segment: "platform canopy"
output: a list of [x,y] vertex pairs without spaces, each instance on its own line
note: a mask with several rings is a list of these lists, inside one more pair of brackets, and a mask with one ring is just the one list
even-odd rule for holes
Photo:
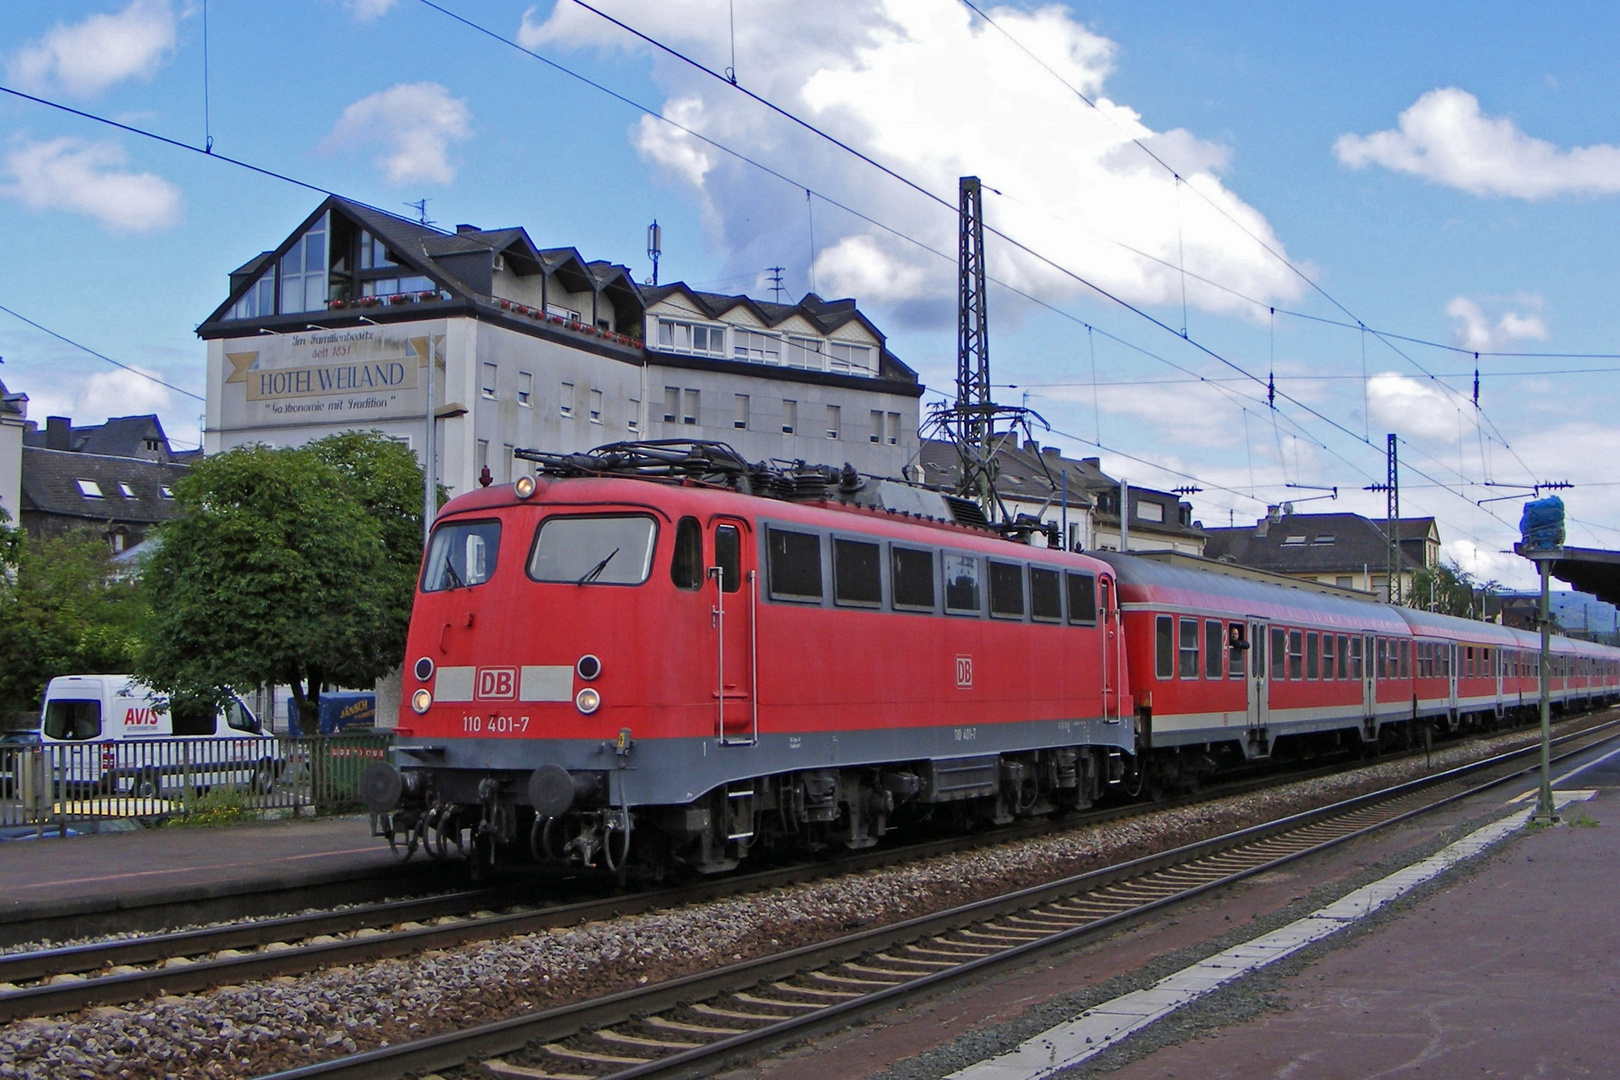
[[1522,544],[1515,544],[1515,553],[1534,559],[1552,556],[1550,574],[1580,591],[1593,595],[1606,602],[1620,606],[1620,551],[1580,548],[1566,546],[1544,554],[1528,552]]

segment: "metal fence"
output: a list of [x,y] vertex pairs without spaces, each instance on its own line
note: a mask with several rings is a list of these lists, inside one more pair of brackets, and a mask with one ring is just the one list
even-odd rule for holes
[[221,818],[329,813],[361,808],[359,782],[362,771],[372,760],[385,760],[393,741],[391,733],[310,737],[174,738],[0,746],[0,827],[34,826],[45,832],[106,819]]

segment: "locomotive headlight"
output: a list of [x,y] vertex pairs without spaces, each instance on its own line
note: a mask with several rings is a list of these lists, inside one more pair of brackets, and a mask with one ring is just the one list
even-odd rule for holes
[[433,701],[431,692],[425,688],[420,688],[414,692],[411,698],[412,710],[418,714],[425,714],[431,706]]
[[595,688],[587,687],[580,690],[576,696],[576,705],[580,712],[588,715],[594,713],[600,707],[601,699],[599,692]]
[[434,670],[434,663],[431,658],[425,656],[418,659],[414,666],[414,673],[418,681],[425,682],[432,677]]
[[586,681],[593,681],[601,674],[602,664],[598,657],[592,654],[586,654],[579,659],[576,664],[576,671],[580,678]]
[[536,482],[532,476],[522,476],[514,484],[514,491],[519,499],[529,499],[536,491]]

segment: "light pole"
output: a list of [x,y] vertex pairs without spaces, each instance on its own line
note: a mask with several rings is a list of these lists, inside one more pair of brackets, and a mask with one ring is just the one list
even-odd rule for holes
[[1550,577],[1552,563],[1563,556],[1565,509],[1562,501],[1556,495],[1526,503],[1520,523],[1522,541],[1514,546],[1516,552],[1536,563],[1540,577],[1539,627],[1540,632],[1539,698],[1541,735],[1540,780],[1535,819],[1539,824],[1552,824],[1558,820],[1553,800],[1550,773],[1550,693],[1551,667],[1550,644]]

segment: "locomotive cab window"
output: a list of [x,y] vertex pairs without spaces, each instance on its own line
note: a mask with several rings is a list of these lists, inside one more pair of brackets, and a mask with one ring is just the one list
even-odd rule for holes
[[536,581],[585,585],[640,585],[648,579],[657,531],[655,522],[649,515],[576,516],[555,516],[543,522],[537,535],[528,570],[530,577]]
[[1061,589],[1059,572],[1053,569],[1031,566],[1029,571],[1030,579],[1030,602],[1031,616],[1035,621],[1050,622],[1058,622],[1062,620]]
[[1097,620],[1095,578],[1091,574],[1065,571],[1069,606],[1068,621],[1072,624],[1093,625]]
[[1020,619],[1024,612],[1023,565],[989,560],[990,608],[992,617]]
[[679,589],[695,590],[701,586],[704,574],[702,563],[702,533],[698,520],[693,517],[684,517],[679,522],[676,529],[673,555],[671,565],[671,578],[674,585]]
[[946,552],[942,554],[945,583],[945,605],[948,613],[980,615],[982,608],[979,563],[977,557]]
[[434,530],[421,582],[421,592],[433,592],[478,585],[488,580],[496,569],[501,524],[495,520],[474,522],[454,522],[441,525]]
[[933,612],[935,604],[935,588],[934,555],[932,551],[906,548],[891,544],[891,565],[893,606],[900,610]]
[[768,529],[768,560],[770,593],[773,598],[799,601],[820,602],[823,598],[820,536],[813,534],[774,528]]
[[834,537],[833,542],[833,566],[835,601],[842,605],[878,607],[882,604],[881,551],[877,543],[844,539]]
[[720,570],[722,592],[731,593],[739,591],[741,584],[741,548],[740,531],[736,525],[719,525],[715,533],[715,564]]

